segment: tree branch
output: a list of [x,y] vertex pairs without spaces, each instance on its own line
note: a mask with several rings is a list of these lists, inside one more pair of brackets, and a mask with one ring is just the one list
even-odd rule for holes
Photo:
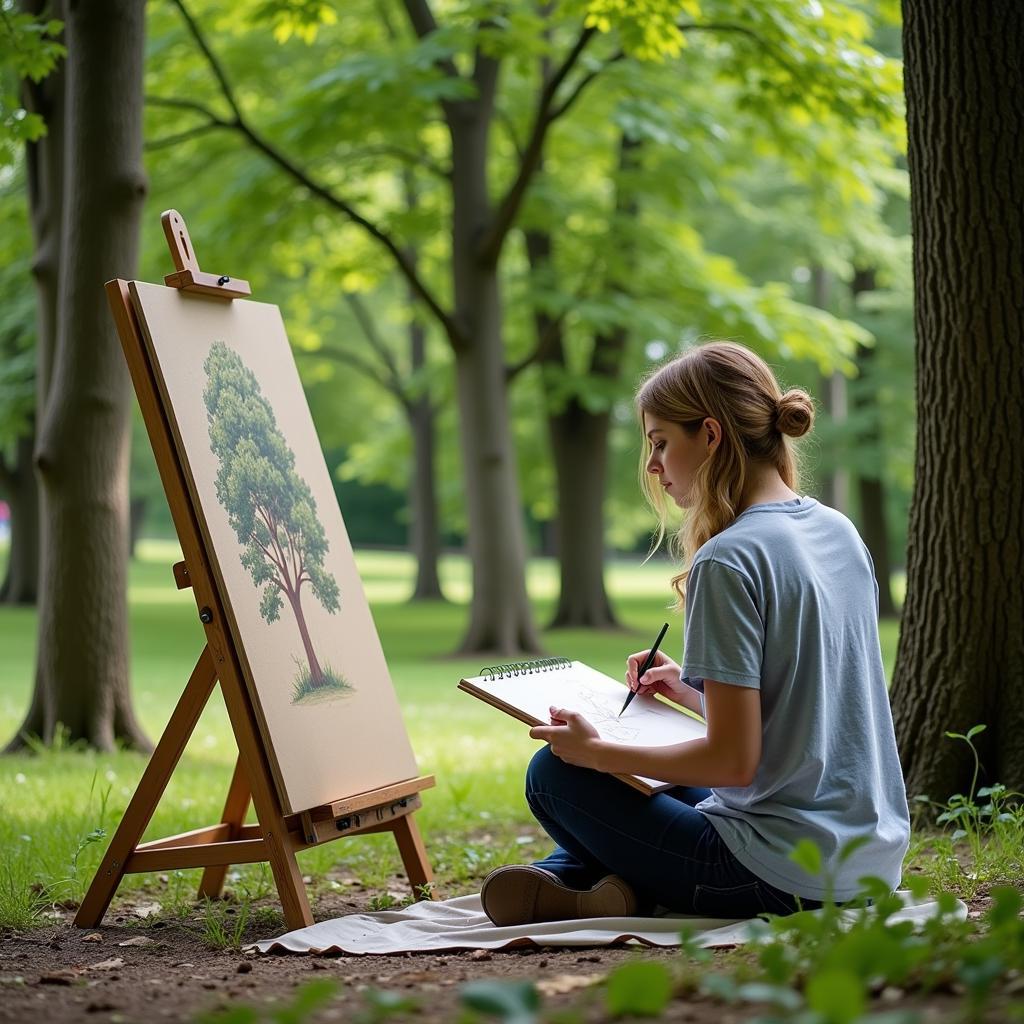
[[222,126],[215,122],[209,122],[191,129],[145,143],[144,147],[145,151],[156,151],[160,149],[168,148],[201,136]]
[[[439,28],[429,4],[429,0],[403,0],[410,23],[415,33],[420,40],[424,39]],[[456,66],[451,58],[442,58],[436,62],[437,66],[444,71],[448,77],[457,78],[461,77]]]
[[331,346],[324,346],[314,350],[298,350],[297,355],[309,358],[327,358],[350,367],[367,379],[391,394],[405,406],[406,402],[406,397],[403,392],[396,392],[390,380],[380,373],[379,369],[368,362],[356,353],[344,349]]
[[462,347],[464,340],[453,319],[439,304],[406,258],[400,246],[380,227],[363,216],[353,207],[324,184],[314,179],[250,126],[240,110],[223,69],[205,40],[200,29],[185,7],[184,0],[174,0],[186,21],[190,32],[209,63],[234,116],[231,121],[223,121],[201,104],[187,100],[162,101],[162,105],[190,109],[204,114],[220,126],[233,128],[241,134],[258,150],[312,194],[343,214],[363,229],[389,252],[412,289],[438,320],[455,348]]
[[405,390],[402,379],[393,355],[381,337],[371,316],[360,296],[354,292],[346,291],[344,296],[367,340],[385,367],[390,384],[389,390],[401,398],[403,404],[407,404],[409,397]]
[[547,133],[553,121],[552,107],[556,93],[596,32],[594,27],[584,29],[553,75],[548,79],[540,93],[531,130],[517,174],[498,206],[495,216],[479,247],[478,257],[485,266],[496,265],[505,238],[513,223],[540,161]]

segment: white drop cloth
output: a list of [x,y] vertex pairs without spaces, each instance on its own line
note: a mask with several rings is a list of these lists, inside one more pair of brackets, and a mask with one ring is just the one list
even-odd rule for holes
[[[293,931],[278,938],[255,943],[247,947],[263,953],[278,951],[305,953],[389,954],[477,949],[497,950],[529,945],[549,947],[596,947],[630,942],[667,948],[679,944],[681,930],[685,924],[702,947],[734,946],[748,941],[747,921],[729,921],[685,916],[608,918],[554,922],[512,927],[495,927],[483,913],[479,893],[442,901],[422,901],[401,909],[347,915]],[[938,913],[937,903],[931,900],[915,903],[909,892],[900,892],[906,906],[889,919],[922,921]],[[966,917],[967,907],[960,902],[957,917]]]

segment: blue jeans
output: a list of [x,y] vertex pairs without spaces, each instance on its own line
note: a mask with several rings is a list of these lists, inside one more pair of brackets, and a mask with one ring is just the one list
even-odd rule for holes
[[746,918],[767,912],[782,915],[821,906],[817,901],[796,898],[757,877],[734,857],[708,819],[695,805],[711,794],[707,789],[679,787],[648,797],[609,774],[569,765],[551,753],[546,745],[533,756],[526,776],[526,798],[533,814],[557,846],[549,856],[536,863],[572,888],[588,889],[606,874],[615,874],[627,881],[636,893],[641,914],[651,914],[658,905],[672,912],[717,918]]

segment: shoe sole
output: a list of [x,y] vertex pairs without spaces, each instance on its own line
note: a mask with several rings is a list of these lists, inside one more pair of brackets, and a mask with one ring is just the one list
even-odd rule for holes
[[508,866],[497,870],[486,878],[480,893],[485,912],[491,921],[499,927],[552,921],[610,917],[627,917],[635,913],[635,897],[626,884],[614,876],[608,876],[597,883],[592,889],[584,891],[573,889],[563,884],[547,872],[532,866]]

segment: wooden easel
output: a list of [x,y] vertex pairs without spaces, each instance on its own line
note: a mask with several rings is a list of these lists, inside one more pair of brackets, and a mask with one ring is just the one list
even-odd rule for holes
[[[434,785],[433,776],[411,779],[294,814],[285,814],[231,633],[227,628],[223,607],[142,334],[124,279],[107,282],[106,290],[185,559],[172,567],[178,589],[192,588],[207,641],[73,922],[80,928],[99,925],[124,874],[203,867],[199,897],[219,898],[229,865],[269,861],[288,927],[294,929],[314,923],[295,853],[347,835],[393,832],[414,896],[428,899],[432,872],[413,813],[421,804],[419,792]],[[220,822],[156,841],[140,842],[177,763],[218,680],[221,688],[239,753]],[[252,294],[247,281],[201,272],[183,218],[174,210],[163,213],[162,222],[177,272],[164,278],[167,286],[232,300]],[[259,824],[244,824],[251,799]]]

